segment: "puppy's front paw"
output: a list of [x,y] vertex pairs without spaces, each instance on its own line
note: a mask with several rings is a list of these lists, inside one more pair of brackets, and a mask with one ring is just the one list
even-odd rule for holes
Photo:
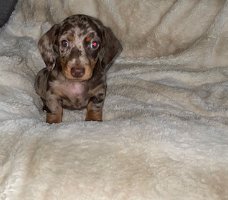
[[100,111],[87,110],[87,112],[85,120],[88,121],[101,121],[99,122],[103,121],[102,118],[102,111],[98,110]]
[[54,113],[47,113],[46,118],[46,122],[50,124],[57,123],[61,123],[62,121],[62,113],[52,114]]

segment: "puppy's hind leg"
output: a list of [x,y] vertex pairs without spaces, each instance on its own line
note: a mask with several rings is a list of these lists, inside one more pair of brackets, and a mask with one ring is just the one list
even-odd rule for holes
[[42,97],[41,99],[43,103],[43,105],[42,110],[48,112],[50,112],[49,108],[47,107],[46,102]]

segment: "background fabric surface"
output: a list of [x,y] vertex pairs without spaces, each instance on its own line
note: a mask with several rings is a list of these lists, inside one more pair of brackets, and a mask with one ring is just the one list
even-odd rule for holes
[[[75,199],[104,200],[109,199],[128,200],[228,200],[228,53],[228,2],[224,0],[115,0],[38,0],[20,0],[8,23],[0,31],[0,200],[50,200],[58,199],[71,200]],[[40,36],[52,26],[70,15],[79,13],[88,14],[98,18],[106,25],[110,27],[122,42],[124,50],[119,58],[108,72],[108,90],[104,108],[104,122],[83,122],[85,111],[64,111],[64,120],[62,124],[49,125],[44,122],[45,116],[41,109],[41,103],[33,88],[35,74],[45,66],[37,49],[37,42]]]

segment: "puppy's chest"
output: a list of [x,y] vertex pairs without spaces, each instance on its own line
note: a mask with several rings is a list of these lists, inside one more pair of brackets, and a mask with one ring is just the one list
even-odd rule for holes
[[64,107],[68,108],[79,109],[86,106],[88,102],[89,98],[89,97],[88,93],[89,89],[85,84],[78,82],[73,82],[75,81],[70,82],[70,81],[63,82],[57,81],[55,81],[50,84],[50,85],[52,88],[53,92],[57,95],[61,97],[62,103]]

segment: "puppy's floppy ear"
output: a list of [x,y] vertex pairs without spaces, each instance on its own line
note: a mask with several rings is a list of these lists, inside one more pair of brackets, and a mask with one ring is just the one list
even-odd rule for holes
[[56,44],[55,45],[58,35],[59,29],[59,25],[57,24],[53,26],[52,26],[50,30],[45,33],[40,39],[38,43],[38,47],[42,57],[45,63],[48,70],[50,71],[54,68],[56,61],[56,59],[58,55],[57,51]]
[[115,60],[120,54],[122,51],[122,46],[120,42],[116,37],[110,28],[106,27],[104,27],[102,35],[103,35],[103,45],[104,45],[103,49],[101,62],[104,67],[106,72],[111,66]]

